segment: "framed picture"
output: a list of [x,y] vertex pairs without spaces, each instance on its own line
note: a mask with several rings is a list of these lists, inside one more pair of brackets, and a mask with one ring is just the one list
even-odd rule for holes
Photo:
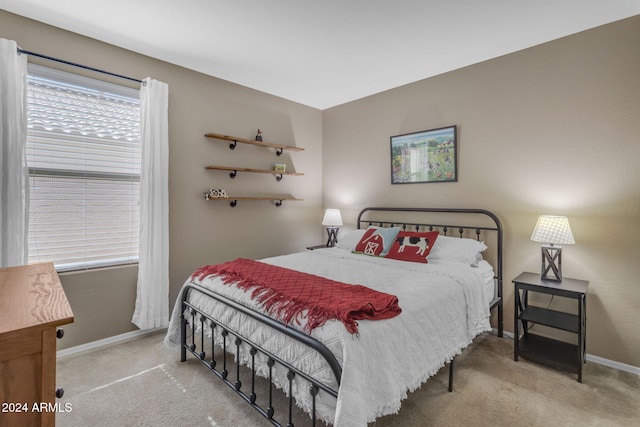
[[457,126],[451,126],[390,137],[391,153],[391,184],[446,182],[454,182],[458,180],[457,167]]

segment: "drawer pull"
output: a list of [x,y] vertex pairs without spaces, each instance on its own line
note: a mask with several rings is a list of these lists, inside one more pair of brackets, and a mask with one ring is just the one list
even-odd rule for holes
[[64,389],[61,387],[56,389],[56,393],[55,393],[57,398],[62,398],[64,394]]
[[60,328],[56,330],[56,337],[59,339],[63,338],[64,334],[64,329]]

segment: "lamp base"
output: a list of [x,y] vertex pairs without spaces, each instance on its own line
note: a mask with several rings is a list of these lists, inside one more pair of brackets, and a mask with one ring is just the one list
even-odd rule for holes
[[339,228],[340,227],[326,227],[326,228],[328,235],[328,239],[326,245],[328,247],[334,247],[338,241],[337,239],[337,235]]
[[561,257],[562,247],[550,245],[550,246],[543,245],[541,248],[542,256],[541,277],[543,280],[547,280],[561,282],[562,280]]

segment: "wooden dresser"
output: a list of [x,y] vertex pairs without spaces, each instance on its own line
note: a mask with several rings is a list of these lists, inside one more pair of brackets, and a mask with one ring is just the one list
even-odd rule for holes
[[73,314],[52,262],[25,266],[5,268],[0,269],[0,406],[0,426],[55,426],[55,413],[65,408],[60,402],[56,403],[56,336],[61,337],[64,332],[56,330],[59,326],[73,322]]

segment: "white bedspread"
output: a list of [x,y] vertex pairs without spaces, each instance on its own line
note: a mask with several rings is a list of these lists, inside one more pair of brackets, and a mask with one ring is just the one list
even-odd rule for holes
[[[330,321],[310,334],[322,342],[333,352],[343,368],[337,400],[322,391],[318,394],[317,411],[318,417],[339,427],[352,426],[363,426],[381,416],[398,412],[403,399],[469,345],[475,336],[490,329],[489,312],[484,290],[485,279],[480,269],[458,264],[432,262],[428,265],[353,254],[341,248],[333,248],[298,253],[260,260],[267,263],[322,276],[341,282],[359,284],[398,296],[402,314],[391,319],[375,321],[359,320],[359,336],[350,335],[339,321]],[[302,370],[336,388],[332,373],[319,356],[288,338],[272,332],[243,315],[232,313],[192,292],[191,301],[252,340],[262,344],[276,355],[295,362]],[[247,293],[232,286],[223,285],[219,279],[209,277],[202,280],[201,285],[255,308]],[[169,345],[178,345],[180,341],[180,299],[175,306],[165,341]],[[297,404],[309,412],[312,405],[307,382],[295,378],[293,389]],[[285,368],[276,371],[275,383],[288,392]]]

